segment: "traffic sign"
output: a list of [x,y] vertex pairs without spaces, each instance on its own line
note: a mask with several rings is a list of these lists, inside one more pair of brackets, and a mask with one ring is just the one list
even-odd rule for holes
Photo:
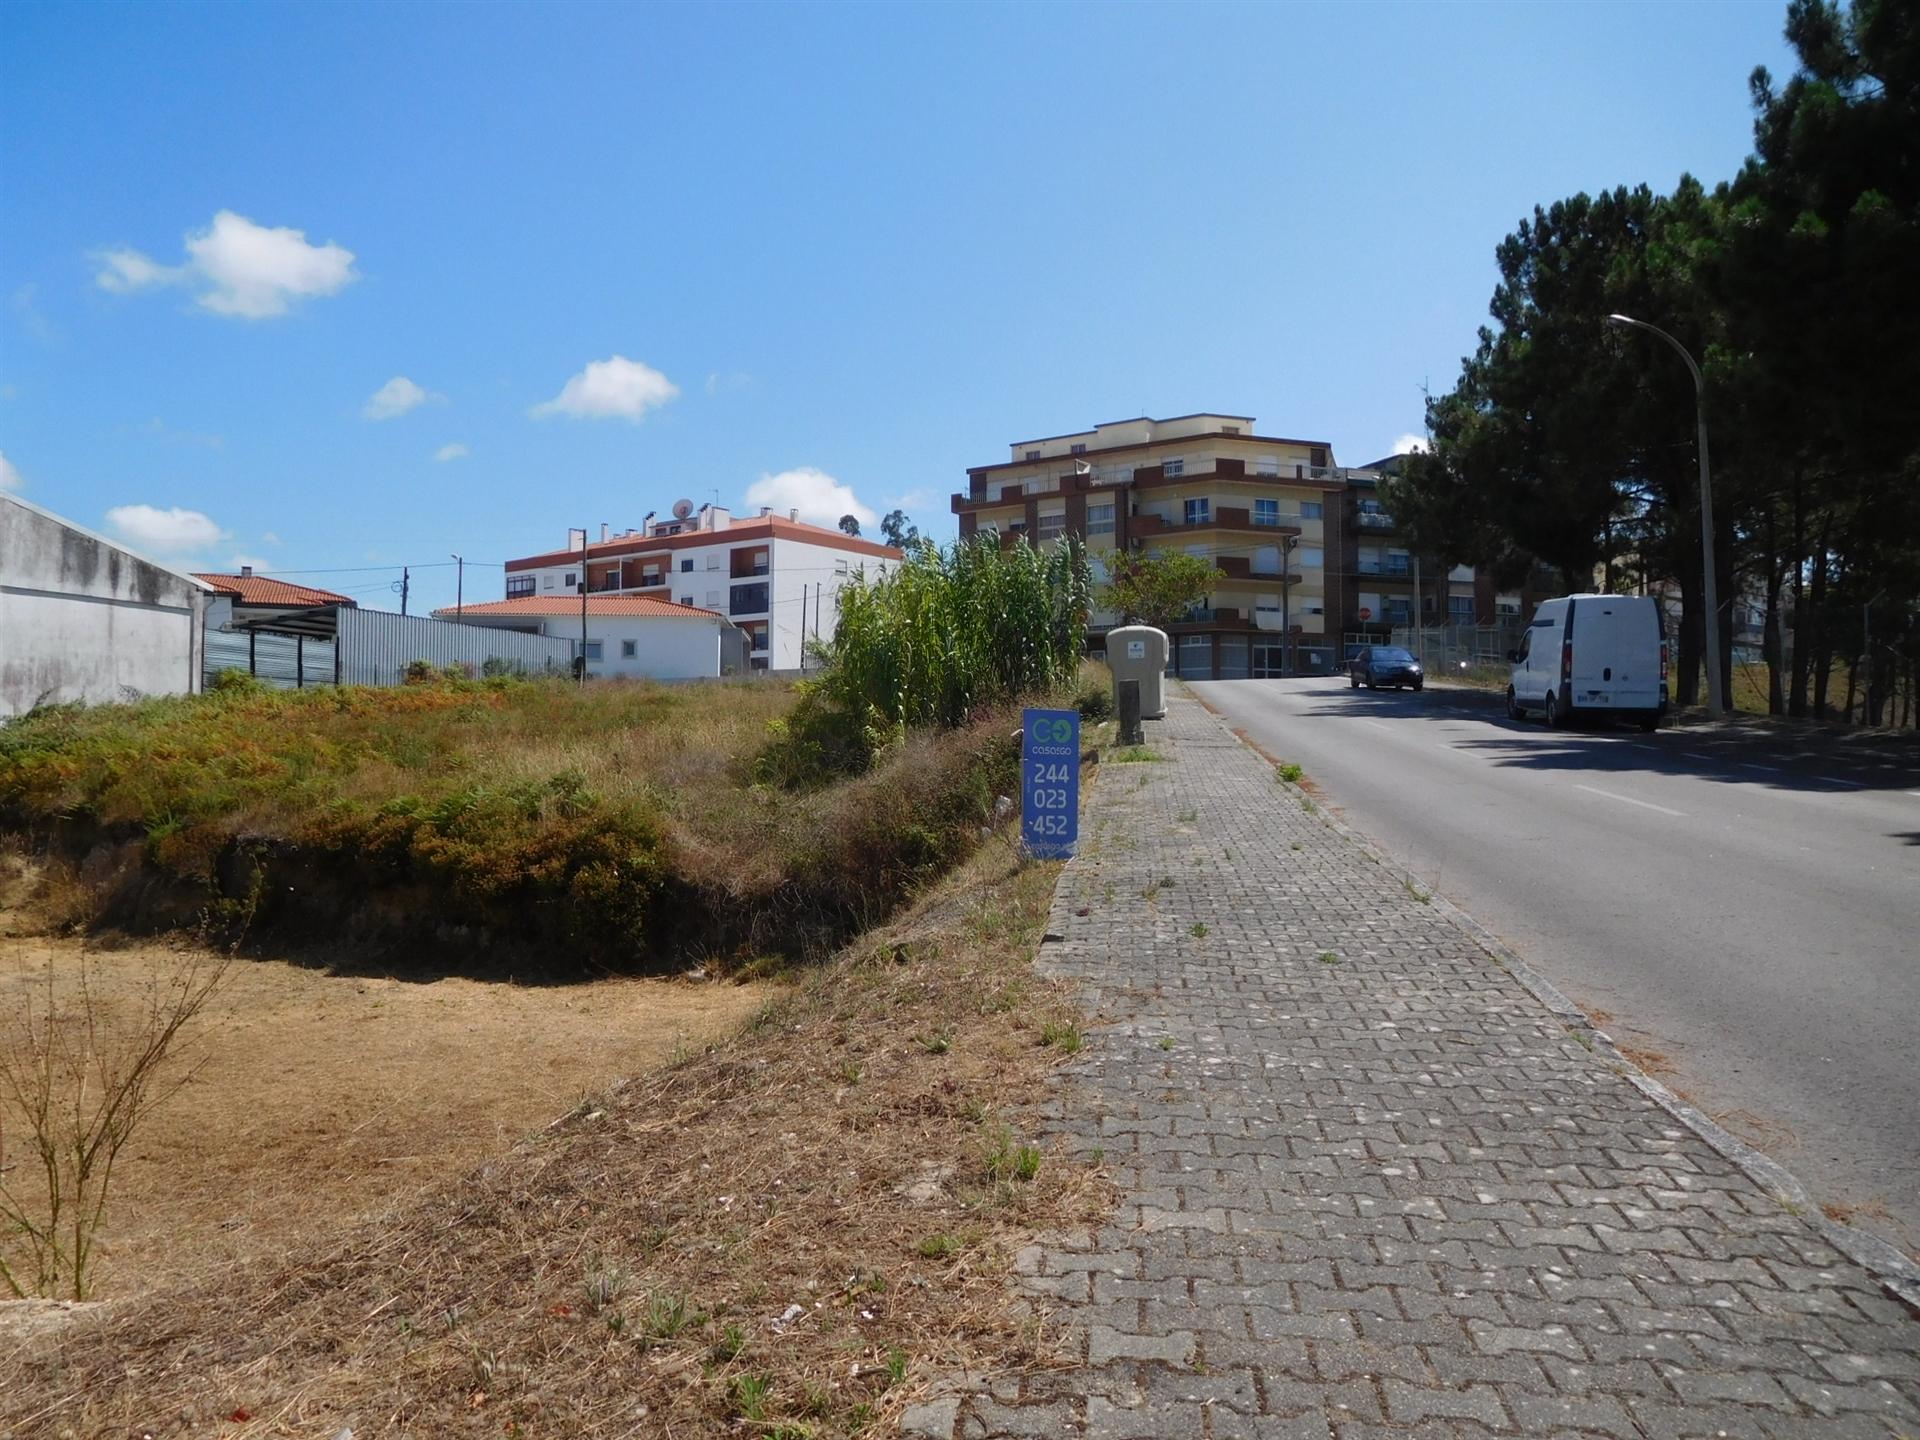
[[1363,621],[1370,620],[1372,613],[1370,608],[1366,607],[1361,607],[1358,612],[1358,618]]
[[1077,841],[1080,768],[1080,715],[1074,710],[1025,709],[1023,713],[1021,767],[1022,791],[1022,835],[1028,852],[1036,858],[1071,858]]

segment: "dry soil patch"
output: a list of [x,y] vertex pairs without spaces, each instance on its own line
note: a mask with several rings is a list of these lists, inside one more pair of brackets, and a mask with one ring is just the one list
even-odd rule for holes
[[[102,1247],[97,1294],[108,1299],[276,1250],[416,1194],[424,1184],[461,1172],[564,1113],[586,1092],[645,1071],[729,1033],[764,1004],[770,987],[669,979],[611,978],[566,985],[528,986],[450,978],[418,983],[387,978],[343,977],[277,960],[237,960],[220,993],[189,1033],[184,1053],[201,1065],[191,1084],[157,1113],[122,1155]],[[0,1008],[13,1006],[50,957],[65,971],[78,963],[82,941],[0,937]],[[110,1003],[130,1003],[153,970],[177,958],[164,942],[90,951],[100,992]]]

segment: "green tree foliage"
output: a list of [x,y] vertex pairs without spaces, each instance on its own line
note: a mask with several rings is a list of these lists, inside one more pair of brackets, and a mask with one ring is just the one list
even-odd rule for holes
[[917,543],[921,535],[902,510],[896,508],[883,517],[880,523],[881,534],[886,544],[903,550]]
[[841,516],[838,522],[838,528],[849,536],[858,537],[862,531],[858,518],[851,513]]
[[[1491,318],[1453,388],[1427,403],[1431,453],[1410,457],[1385,497],[1425,550],[1492,568],[1501,584],[1513,584],[1538,561],[1581,589],[1598,570],[1609,584],[1673,583],[1681,597],[1677,692],[1683,702],[1694,698],[1704,631],[1693,386],[1682,362],[1653,336],[1609,329],[1604,316],[1619,311],[1667,329],[1703,366],[1712,450],[1722,654],[1730,668],[1734,600],[1763,594],[1775,709],[1804,710],[1808,682],[1823,691],[1830,657],[1860,646],[1860,607],[1877,597],[1878,658],[1863,679],[1869,713],[1920,651],[1920,353],[1920,9],[1899,0],[1792,0],[1785,27],[1801,66],[1784,87],[1754,72],[1755,152],[1736,179],[1711,190],[1685,175],[1668,195],[1626,187],[1536,208],[1499,246]],[[1782,676],[1783,611],[1796,615],[1798,663],[1788,684]]]
[[1101,607],[1120,613],[1123,623],[1140,623],[1164,628],[1180,619],[1194,607],[1203,603],[1220,579],[1221,572],[1211,561],[1173,549],[1152,553],[1130,550],[1114,552],[1107,560],[1108,582],[1099,590]]

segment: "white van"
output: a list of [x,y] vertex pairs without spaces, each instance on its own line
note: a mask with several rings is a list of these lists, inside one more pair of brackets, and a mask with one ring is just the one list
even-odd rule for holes
[[1517,720],[1538,712],[1549,726],[1567,724],[1577,716],[1589,715],[1636,721],[1644,731],[1656,730],[1668,709],[1668,652],[1659,604],[1651,597],[1581,594],[1542,601],[1523,637],[1521,647],[1508,655],[1512,666],[1507,696],[1508,716]]

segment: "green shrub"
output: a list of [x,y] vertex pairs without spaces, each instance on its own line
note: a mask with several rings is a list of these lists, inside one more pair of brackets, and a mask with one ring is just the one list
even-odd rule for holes
[[254,694],[266,691],[271,687],[247,671],[234,666],[221,669],[205,686],[209,693],[225,695]]

